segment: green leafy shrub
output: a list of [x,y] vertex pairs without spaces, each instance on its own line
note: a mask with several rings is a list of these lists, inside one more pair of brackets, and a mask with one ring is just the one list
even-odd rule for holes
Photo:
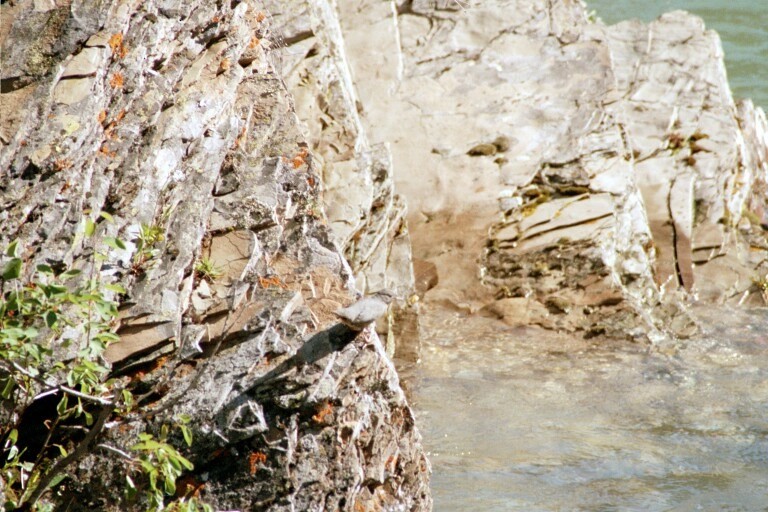
[[[151,434],[145,433],[139,435],[139,442],[129,448],[139,454],[138,461],[145,484],[145,495],[148,502],[150,512],[194,512],[199,510],[203,512],[212,512],[210,505],[202,504],[194,497],[183,497],[166,505],[165,500],[166,496],[173,496],[177,494],[176,481],[184,471],[193,470],[193,464],[167,442],[170,428],[164,424],[157,438]],[[183,417],[178,425],[188,447],[192,445],[192,433],[187,425],[189,417]],[[126,479],[128,496],[132,497],[138,493],[138,488],[131,476],[127,474]]]
[[[84,457],[101,433],[107,420],[128,413],[133,405],[133,395],[117,381],[109,379],[110,366],[103,358],[107,346],[120,338],[114,333],[118,305],[113,297],[127,292],[121,286],[99,282],[99,264],[107,255],[95,253],[89,277],[76,268],[57,272],[47,265],[39,265],[27,275],[16,241],[7,246],[0,276],[0,422],[0,509],[9,511],[21,508],[39,512],[53,510],[53,504],[40,501],[43,495],[66,479],[66,468]],[[164,426],[158,438],[142,433],[132,450],[139,454],[135,460],[125,453],[123,458],[147,480],[145,496],[151,511],[209,512],[213,509],[194,498],[182,497],[165,504],[165,497],[176,494],[175,481],[182,473],[193,469],[192,464],[167,442],[168,430]],[[27,452],[30,442],[21,426],[25,411],[33,404],[47,397],[56,399],[55,411],[44,422],[46,432],[34,453]],[[139,251],[144,251],[145,258],[160,235],[148,228]],[[184,417],[180,427],[188,446],[193,440]],[[86,220],[85,235],[92,236],[95,230],[94,222]],[[117,239],[104,240],[107,246],[121,248],[125,245]],[[74,430],[85,433],[76,438],[66,433]],[[127,494],[136,489],[129,477]]]

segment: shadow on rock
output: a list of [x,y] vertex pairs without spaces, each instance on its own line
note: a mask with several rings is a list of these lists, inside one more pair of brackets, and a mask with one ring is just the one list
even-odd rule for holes
[[357,337],[360,332],[352,329],[343,324],[339,323],[327,330],[319,332],[311,337],[294,355],[263,376],[259,378],[243,392],[248,393],[257,391],[262,387],[276,381],[290,370],[304,365],[313,363],[333,353],[341,350]]

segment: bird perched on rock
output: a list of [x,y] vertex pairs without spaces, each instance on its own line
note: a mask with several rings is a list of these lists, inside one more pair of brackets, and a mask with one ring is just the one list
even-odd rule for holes
[[387,312],[388,306],[396,296],[392,291],[384,289],[367,296],[347,307],[339,309],[335,313],[345,325],[356,331],[361,331]]

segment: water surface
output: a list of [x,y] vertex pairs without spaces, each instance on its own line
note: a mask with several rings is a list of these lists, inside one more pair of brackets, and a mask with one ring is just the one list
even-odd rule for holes
[[486,319],[442,314],[425,317],[428,336],[421,364],[403,372],[433,466],[432,485],[436,512],[467,511],[768,511],[768,325],[766,309],[749,312],[707,312],[706,317],[727,319],[728,324],[709,325],[700,338],[684,342],[669,356],[643,346],[625,343],[598,344],[573,336],[551,333],[533,328],[508,328]]

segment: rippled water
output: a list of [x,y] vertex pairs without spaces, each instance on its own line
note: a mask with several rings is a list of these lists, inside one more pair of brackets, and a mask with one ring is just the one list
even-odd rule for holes
[[532,328],[505,328],[483,318],[466,318],[457,314],[427,315],[425,332],[429,333],[421,363],[403,372],[434,469],[432,481],[436,512],[463,511],[764,511],[768,510],[768,310],[746,312],[706,312],[705,317],[727,319],[728,324],[707,327],[701,338],[681,343],[674,355],[662,355],[639,345],[615,343],[608,346]]
[[719,33],[722,40],[726,58],[726,65],[732,90],[737,98],[752,98],[756,104],[768,109],[768,67],[765,62],[768,57],[768,0],[586,0],[587,4],[607,23],[611,24],[631,18],[638,18],[649,22],[663,13],[680,8],[696,14],[703,18],[708,28],[714,29]]

